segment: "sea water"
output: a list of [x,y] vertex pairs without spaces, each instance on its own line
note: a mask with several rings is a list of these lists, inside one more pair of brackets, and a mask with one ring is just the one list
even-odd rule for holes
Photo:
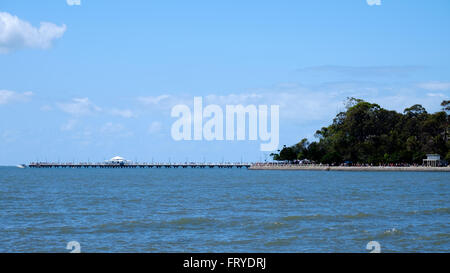
[[70,241],[78,242],[82,252],[370,252],[365,248],[370,241],[378,242],[382,252],[450,252],[450,173],[390,172],[277,171],[253,171],[245,169],[23,169],[12,167],[0,167],[0,252],[70,252],[65,248]]

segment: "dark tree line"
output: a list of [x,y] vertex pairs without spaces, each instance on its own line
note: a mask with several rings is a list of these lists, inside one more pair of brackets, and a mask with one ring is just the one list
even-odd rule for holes
[[421,164],[427,153],[439,154],[450,163],[450,142],[449,138],[450,108],[450,101],[441,102],[442,111],[431,114],[427,112],[425,108],[418,104],[412,106],[406,109],[401,113],[384,109],[378,105],[354,98],[348,98],[346,105],[346,111],[339,113],[334,119],[332,124],[317,131],[315,136],[319,141],[309,142],[306,138],[291,147],[284,146],[278,153],[272,154],[274,160],[283,161],[289,161],[307,159],[326,164],[340,164],[346,162],[368,164],[385,164],[398,163]]

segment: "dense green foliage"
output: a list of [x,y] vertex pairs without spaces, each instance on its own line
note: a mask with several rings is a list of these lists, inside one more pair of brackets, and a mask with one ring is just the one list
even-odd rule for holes
[[415,163],[420,164],[427,153],[435,153],[450,162],[449,120],[450,101],[442,101],[442,111],[432,114],[428,113],[421,105],[414,105],[404,110],[403,114],[395,111],[390,111],[382,108],[378,105],[354,98],[349,98],[346,107],[346,111],[338,114],[334,119],[332,124],[317,131],[315,135],[318,141],[309,143],[306,138],[294,145],[289,147],[284,146],[282,150],[272,155],[275,160],[285,160],[292,161],[298,159],[307,159],[326,164],[339,164],[345,162],[374,164],[407,163]]

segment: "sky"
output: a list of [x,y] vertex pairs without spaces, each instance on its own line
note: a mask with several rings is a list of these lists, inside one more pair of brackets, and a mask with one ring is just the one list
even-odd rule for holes
[[280,105],[280,146],[295,144],[303,138],[313,141],[315,131],[330,124],[337,113],[343,110],[346,97],[356,97],[399,112],[414,104],[421,104],[430,112],[439,111],[441,101],[450,98],[450,1],[382,0],[248,1],[152,1],[54,0],[48,1],[0,0],[0,165],[10,165],[40,161],[68,162],[102,161],[117,155],[139,162],[184,162],[261,161],[270,159],[269,152],[260,152],[260,141],[175,141],[171,136],[171,127],[175,120],[171,115],[172,106],[180,103],[192,106],[194,97],[203,97],[203,104]]

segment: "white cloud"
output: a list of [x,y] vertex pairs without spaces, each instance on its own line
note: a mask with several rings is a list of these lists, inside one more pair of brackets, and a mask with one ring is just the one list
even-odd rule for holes
[[72,119],[68,121],[61,126],[61,131],[69,131],[73,130],[76,125],[77,125],[78,121],[73,119]]
[[[140,103],[146,106],[152,106],[151,110],[155,110],[160,111],[161,109],[166,110],[178,104],[192,105],[194,95],[186,95],[188,94],[174,96],[166,94],[156,96],[140,97],[136,98]],[[223,95],[215,94],[210,94],[202,96],[204,100],[204,103],[225,105],[228,104],[244,104],[248,102],[254,102],[263,99],[263,95],[259,94],[255,92],[249,93],[236,93]]]
[[13,50],[27,47],[32,48],[46,49],[51,47],[53,40],[60,38],[66,30],[66,25],[59,26],[48,22],[41,22],[39,28],[32,26],[29,22],[21,20],[17,17],[6,12],[0,12],[0,53],[7,53]]
[[450,82],[427,82],[425,83],[421,83],[417,86],[423,89],[434,91],[441,91],[450,90]]
[[124,126],[121,124],[117,124],[110,122],[108,122],[102,126],[100,130],[103,133],[109,133],[111,134],[120,132],[124,130]]
[[381,0],[366,0],[368,5],[372,6],[375,5],[380,6],[381,4]]
[[[234,105],[238,104],[247,105],[280,105],[280,118],[302,124],[323,121],[323,122],[332,120],[336,114],[346,109],[344,103],[347,97],[355,97],[371,102],[380,104],[383,108],[394,110],[401,112],[406,108],[418,103],[426,107],[429,112],[439,111],[441,99],[449,96],[444,92],[433,92],[425,93],[416,86],[402,86],[376,83],[372,82],[338,82],[334,83],[326,83],[315,86],[305,86],[298,84],[280,84],[272,87],[256,89],[246,92],[225,95],[219,94],[211,94],[203,96],[203,107],[209,104],[216,104],[225,109],[225,105]],[[171,107],[179,103],[185,104],[192,108],[194,95],[184,95],[176,97],[172,96],[159,103],[158,106]],[[150,108],[153,114],[161,113],[160,109]]]
[[53,110],[53,108],[49,105],[44,105],[40,107],[40,110],[46,112]]
[[132,110],[126,109],[113,109],[109,111],[110,114],[114,116],[119,116],[125,118],[130,118],[137,117],[137,116]]
[[0,105],[3,104],[5,104],[13,102],[21,102],[26,101],[31,97],[33,93],[31,92],[18,93],[13,91],[5,90],[0,90]]
[[[57,108],[62,111],[77,117],[90,115],[95,113],[99,113],[105,115],[117,116],[124,118],[134,118],[138,115],[133,111],[129,109],[121,109],[104,107],[100,107],[93,103],[89,98],[85,97],[86,98],[74,98],[69,102],[62,102],[56,103]],[[40,107],[42,111],[51,110],[51,108],[46,107],[44,108]]]
[[[210,104],[215,104],[221,106],[224,110],[226,105],[248,105],[252,104],[257,105],[280,105],[280,116],[287,119],[302,120],[317,120],[328,116],[334,114],[333,109],[336,108],[329,105],[335,105],[340,102],[336,95],[332,96],[324,92],[322,93],[315,92],[309,89],[290,84],[291,85],[284,85],[279,88],[260,89],[257,91],[228,94],[211,94],[203,96],[203,106]],[[193,107],[193,101],[194,95],[181,95],[177,96],[163,95],[151,97],[141,97],[137,99],[147,106],[155,106],[147,110],[153,113],[162,113],[161,110],[169,109],[178,104],[184,104]],[[148,132],[153,133],[158,132],[161,128],[161,123],[155,122],[149,126]]]
[[161,103],[161,102],[170,98],[172,97],[169,95],[163,94],[165,95],[155,96],[157,97],[151,96],[143,97],[139,97],[138,100],[140,102],[147,105],[157,105]]
[[77,131],[76,131],[70,136],[74,139],[79,141],[79,144],[85,146],[91,144],[94,136],[91,130],[87,128],[84,128],[84,129]]
[[122,124],[110,122],[106,122],[100,129],[100,132],[106,135],[110,136],[123,138],[132,136],[134,135],[133,132],[129,131],[126,130],[125,126],[122,125]]
[[14,142],[19,138],[19,132],[15,130],[4,130],[0,135],[0,139],[1,139],[5,142],[9,143]]
[[152,122],[148,129],[148,133],[151,134],[155,134],[160,132],[162,128],[162,124],[159,122],[156,121]]
[[102,109],[94,104],[87,98],[75,98],[71,100],[73,101],[72,102],[66,103],[57,103],[58,108],[63,111],[67,113],[75,116],[79,116],[92,114],[96,112],[100,112]]
[[440,93],[427,93],[427,96],[432,97],[436,97],[445,98],[446,96],[444,94]]
[[152,96],[138,97],[137,100],[141,105],[145,106],[145,109],[140,110],[155,112],[168,111],[174,106],[178,104],[184,104],[188,105],[192,104],[193,100],[193,95],[186,95],[188,94],[180,95],[176,95],[163,94],[156,96]]
[[72,6],[77,5],[77,6],[81,5],[81,0],[66,0],[67,5]]
[[204,97],[205,101],[210,102],[216,104],[246,104],[244,103],[255,101],[263,98],[265,97],[261,94],[251,93],[243,93],[239,94],[217,95],[208,95]]
[[394,65],[372,66],[354,66],[332,65],[322,65],[318,66],[314,66],[304,67],[296,70],[307,75],[311,73],[315,74],[324,75],[334,74],[335,75],[344,76],[354,78],[391,77],[405,77],[413,75],[413,74],[426,69],[426,67],[421,65]]

